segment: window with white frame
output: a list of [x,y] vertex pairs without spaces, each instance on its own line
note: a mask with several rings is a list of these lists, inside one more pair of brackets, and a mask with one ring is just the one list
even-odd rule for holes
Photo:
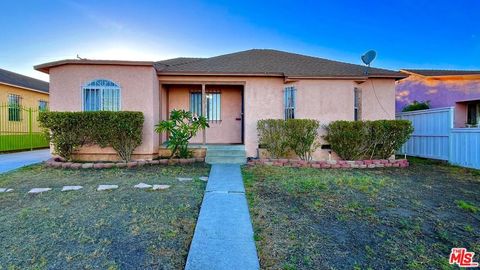
[[8,120],[11,121],[21,121],[21,101],[22,99],[20,95],[14,94],[9,94],[8,97]]
[[83,111],[120,111],[120,87],[115,83],[111,81],[103,79],[99,80],[95,80],[85,85],[82,90],[83,92]]
[[360,121],[361,119],[361,93],[362,95],[361,89],[357,88],[354,88],[354,120],[356,121]]
[[289,86],[284,88],[284,117],[286,120],[289,119],[295,119],[295,115],[296,107],[295,108],[296,102],[296,90],[294,86]]
[[[221,95],[220,91],[210,91],[206,93],[206,113],[207,113],[206,117],[208,121],[221,121]],[[195,114],[199,116],[203,115],[202,112],[202,95],[201,91],[192,91],[190,94],[190,111]]]
[[38,103],[38,107],[39,111],[46,111],[48,107],[48,102],[44,100],[39,100]]

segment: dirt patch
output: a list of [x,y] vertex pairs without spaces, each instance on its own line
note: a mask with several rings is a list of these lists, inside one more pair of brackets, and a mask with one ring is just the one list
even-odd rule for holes
[[458,206],[458,201],[464,201],[474,208],[480,206],[480,175],[475,171],[422,160],[412,159],[410,168],[398,169],[393,168],[357,171],[326,171],[315,169],[283,168],[264,166],[244,169],[244,175],[262,269],[393,269],[449,269],[448,256],[452,247],[465,247],[476,253],[480,252],[480,213],[466,210]]

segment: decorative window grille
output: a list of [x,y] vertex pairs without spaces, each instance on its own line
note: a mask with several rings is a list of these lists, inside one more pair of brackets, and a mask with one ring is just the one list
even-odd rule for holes
[[11,121],[21,121],[21,101],[22,99],[20,95],[13,94],[9,94],[8,97],[8,120]]
[[284,88],[284,115],[286,120],[289,119],[294,119],[295,117],[295,113],[296,107],[295,109],[296,99],[296,91],[295,87],[291,86]]
[[120,111],[120,87],[113,82],[108,80],[100,79],[101,80],[96,80],[89,83],[83,87],[83,111]]
[[39,112],[40,111],[46,111],[48,107],[48,102],[44,100],[39,100],[38,105]]
[[354,88],[354,120],[356,121],[360,121],[361,119],[361,89],[357,88]]
[[[218,91],[210,91],[206,93],[206,113],[207,113],[206,117],[208,121],[221,121],[221,93]],[[192,91],[190,94],[190,111],[195,114],[199,116],[203,115],[202,112],[202,93],[198,91]]]

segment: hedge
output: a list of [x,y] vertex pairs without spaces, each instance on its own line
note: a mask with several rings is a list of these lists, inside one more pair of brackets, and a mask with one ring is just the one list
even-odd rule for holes
[[327,133],[324,137],[326,141],[330,144],[332,150],[345,160],[378,159],[386,159],[393,155],[410,137],[413,131],[413,127],[410,121],[406,120],[378,120],[376,121],[335,121],[326,126]]
[[298,157],[302,160],[306,160],[308,161],[312,159],[312,154],[320,145],[318,141],[318,129],[320,128],[320,124],[317,120],[309,119],[290,119],[286,121],[286,126],[287,144],[289,148],[293,150]]
[[122,160],[129,161],[134,150],[142,141],[142,131],[144,119],[143,113],[139,112],[129,112],[125,111],[119,112],[101,111],[95,112],[41,112],[39,116],[40,126],[46,130],[46,135],[50,142],[54,144],[55,152],[65,159],[70,160],[74,151],[86,144],[95,144],[104,147],[110,146],[116,151]]
[[259,139],[259,144],[266,148],[273,158],[278,158],[285,157],[289,150],[292,150],[301,160],[311,160],[313,152],[319,147],[318,140],[318,130],[320,126],[318,121],[311,119],[291,119],[287,120],[277,119],[268,119],[258,121],[257,128]]
[[286,130],[286,121],[279,119],[266,119],[264,120],[259,120],[257,123],[257,127],[259,142],[260,145],[268,150],[270,154],[273,158],[280,158],[286,156],[288,150],[288,143],[285,130]]

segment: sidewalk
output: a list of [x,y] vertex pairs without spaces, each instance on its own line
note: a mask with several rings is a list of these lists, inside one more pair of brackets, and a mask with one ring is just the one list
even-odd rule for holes
[[43,150],[38,150],[22,152],[11,153],[5,154],[0,154],[0,173],[2,173],[17,169],[21,167],[41,162],[46,160],[51,157],[49,149],[41,149]]
[[211,170],[205,194],[187,260],[186,266],[185,270],[204,269],[212,270],[217,269],[259,269],[259,263],[254,241],[252,227],[239,164],[213,164]]

